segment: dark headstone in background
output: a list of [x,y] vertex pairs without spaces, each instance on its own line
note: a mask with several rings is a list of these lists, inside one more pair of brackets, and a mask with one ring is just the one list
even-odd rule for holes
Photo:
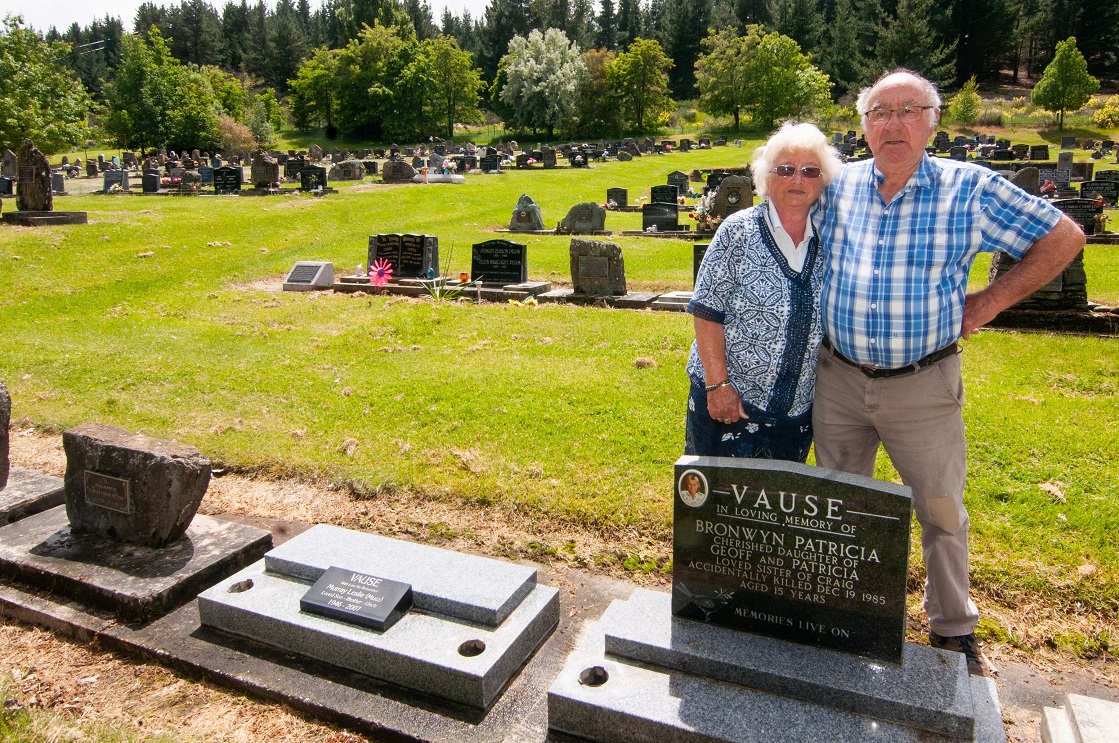
[[11,400],[10,395],[4,383],[0,380],[0,490],[6,487],[10,470],[9,445],[9,430],[11,411]]
[[674,171],[669,173],[666,179],[667,184],[676,187],[678,197],[687,195],[690,188],[688,175],[680,171]]
[[1040,196],[1040,174],[1038,168],[1028,167],[1016,172],[1010,179],[1012,183],[1031,195],[1036,196]]
[[1032,145],[1029,149],[1029,159],[1032,161],[1047,161],[1049,158],[1049,146],[1046,144],[1042,145]]
[[642,230],[648,230],[653,226],[658,231],[678,231],[680,227],[678,220],[678,210],[676,204],[654,203],[642,204]]
[[[1086,274],[1083,263],[1083,250],[1058,275],[1047,284],[1013,306],[1011,310],[1086,311],[1088,307],[1086,284]],[[992,256],[988,277],[989,283],[995,281],[1012,268],[1018,262],[1005,253],[995,252]]]
[[623,296],[627,293],[621,247],[609,242],[579,238],[572,238],[569,250],[573,290],[575,294],[595,296]]
[[505,240],[490,240],[482,243],[474,244],[472,248],[471,278],[476,281],[480,280],[487,286],[501,286],[524,283],[528,280],[527,267],[527,245]]
[[1102,181],[1119,182],[1119,170],[1102,170],[1095,173],[1095,181],[1099,182]]
[[1113,181],[1096,180],[1092,181],[1086,181],[1081,184],[1080,189],[1081,198],[1088,199],[1094,199],[1098,196],[1102,196],[1109,206],[1114,208],[1119,200],[1119,182]]
[[711,243],[695,243],[693,246],[693,287],[698,276],[698,272],[701,266],[704,257]]
[[368,266],[371,270],[374,264],[379,260],[386,261],[392,266],[392,278],[399,278],[400,258],[402,235],[395,234],[380,234],[369,237],[368,254]]
[[675,466],[672,607],[676,616],[897,663],[901,661],[905,631],[907,574],[911,511],[910,488],[840,472],[784,461],[684,456]]
[[428,272],[432,271],[432,278],[439,275],[438,237],[426,235],[406,234],[400,236],[400,253],[398,273],[394,274],[394,278],[428,278]]
[[1071,198],[1055,200],[1051,203],[1060,209],[1082,228],[1085,234],[1095,234],[1095,218],[1100,210],[1093,199]]
[[35,147],[31,139],[25,138],[21,146],[18,157],[18,171],[16,195],[16,206],[19,211],[53,211],[53,201],[50,164],[45,155]]
[[678,202],[679,194],[678,188],[674,185],[657,185],[650,188],[650,202],[656,204],[671,204],[675,206]]
[[312,191],[317,189],[321,189],[325,190],[328,186],[328,173],[325,167],[314,165],[304,166],[299,172],[301,190]]
[[240,166],[227,165],[222,167],[214,169],[213,176],[215,192],[219,194],[226,194],[239,192],[242,186],[243,172]]
[[609,188],[606,192],[606,196],[607,202],[613,201],[617,207],[628,207],[628,189],[624,188]]
[[117,541],[160,548],[178,539],[190,524],[207,489],[211,474],[210,462],[194,448],[183,444],[132,434],[117,427],[86,423],[63,432],[63,445],[67,459],[65,479],[66,509],[71,526],[76,532],[89,532]]

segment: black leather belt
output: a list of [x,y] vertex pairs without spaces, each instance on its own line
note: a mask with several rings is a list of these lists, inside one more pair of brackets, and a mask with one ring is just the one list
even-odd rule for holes
[[958,353],[958,344],[954,342],[943,348],[928,355],[909,365],[895,369],[887,368],[882,368],[858,364],[842,355],[832,344],[828,338],[824,337],[822,343],[824,347],[831,351],[838,360],[856,368],[869,378],[885,378],[913,373],[932,364]]

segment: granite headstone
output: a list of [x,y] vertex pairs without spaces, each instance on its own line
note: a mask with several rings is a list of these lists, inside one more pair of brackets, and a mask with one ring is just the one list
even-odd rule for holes
[[524,283],[528,280],[527,267],[527,245],[506,240],[491,240],[472,245],[471,276],[475,281],[480,280],[486,285],[499,286]]
[[609,242],[579,238],[572,238],[569,250],[573,290],[575,294],[596,296],[621,296],[627,294],[622,252],[620,246]]
[[514,208],[508,228],[512,231],[540,231],[545,229],[540,206],[533,201],[527,194],[522,194]]

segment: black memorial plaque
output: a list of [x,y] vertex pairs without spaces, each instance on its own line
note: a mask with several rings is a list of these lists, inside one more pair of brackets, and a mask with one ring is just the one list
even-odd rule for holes
[[328,186],[328,177],[326,168],[318,166],[308,166],[300,170],[301,189],[305,191],[310,191],[318,189],[326,189]]
[[1103,170],[1099,171],[1096,171],[1094,177],[1096,182],[1119,182],[1119,170]]
[[1088,199],[1095,199],[1101,195],[1110,207],[1115,207],[1119,196],[1119,182],[1111,181],[1093,180],[1095,181],[1086,181],[1081,184],[1080,189],[1081,198]]
[[399,272],[396,276],[402,278],[426,278],[429,270],[433,272],[432,278],[439,273],[438,256],[438,238],[434,236],[409,234],[401,235],[400,248]]
[[132,514],[132,504],[130,496],[130,484],[129,480],[85,470],[83,474],[84,496],[87,503],[117,512],[128,514]]
[[651,203],[642,205],[642,229],[647,230],[655,226],[657,231],[678,231],[680,227],[678,220],[678,211],[675,204]]
[[1071,198],[1055,200],[1051,202],[1080,226],[1086,234],[1095,234],[1095,218],[1100,210],[1093,199]]
[[413,603],[413,592],[409,584],[332,566],[328,568],[300,600],[300,610],[371,628],[378,631],[386,631],[407,614]]
[[702,261],[711,243],[695,243],[693,246],[693,289],[695,284]]
[[240,166],[225,166],[214,169],[213,174],[215,192],[219,194],[235,193],[240,191],[242,186],[243,172]]
[[1039,181],[1043,184],[1046,180],[1052,181],[1057,188],[1063,190],[1069,190],[1071,181],[1071,171],[1066,169],[1061,169],[1039,168]]
[[906,588],[911,512],[910,488],[854,475],[783,461],[684,456],[675,464],[674,508],[673,615],[900,664],[906,625]]
[[628,207],[628,189],[624,188],[609,188],[606,192],[607,201],[613,201],[617,207]]
[[402,234],[382,234],[369,237],[368,265],[371,269],[376,260],[383,260],[391,265],[393,278],[399,278],[400,261]]
[[484,285],[507,285],[527,282],[527,245],[504,240],[492,240],[472,245],[471,277],[475,280],[481,280]]
[[658,204],[671,204],[675,205],[678,203],[679,191],[675,185],[657,185],[650,188],[650,202]]

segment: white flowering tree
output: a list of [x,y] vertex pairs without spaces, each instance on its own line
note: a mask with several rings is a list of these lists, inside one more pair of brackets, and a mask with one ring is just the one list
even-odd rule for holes
[[499,95],[501,101],[511,108],[513,125],[519,129],[544,130],[549,138],[553,138],[556,128],[565,126],[573,117],[577,108],[576,92],[585,68],[579,48],[560,30],[551,28],[542,34],[539,30],[532,30],[527,37],[515,36],[509,42],[508,52],[502,60],[504,83]]

